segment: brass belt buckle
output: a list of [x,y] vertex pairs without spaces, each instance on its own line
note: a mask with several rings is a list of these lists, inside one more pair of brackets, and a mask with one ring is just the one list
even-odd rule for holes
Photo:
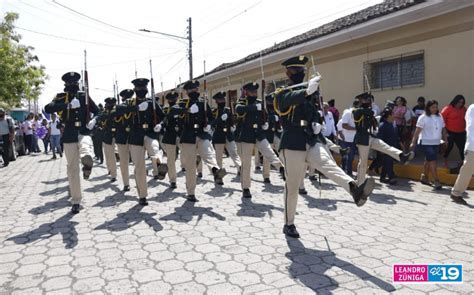
[[194,124],[194,129],[198,129],[199,128],[199,124]]
[[130,127],[126,127],[125,130],[126,132],[130,132],[131,128],[130,130]]
[[223,132],[227,132],[227,128],[223,128]]
[[257,124],[253,124],[253,128],[256,129],[258,128],[258,125]]
[[303,127],[308,125],[308,122],[305,120],[300,120],[300,126],[302,126]]
[[178,132],[179,131],[179,127],[175,126],[177,127],[174,127],[175,131]]
[[275,128],[272,128],[272,131],[275,131]]
[[148,129],[148,125],[149,126],[147,123],[143,123],[145,124],[142,124],[142,128],[144,129]]
[[116,128],[111,128],[111,132],[115,132],[116,130]]
[[79,121],[77,121],[74,123],[75,127],[81,127],[81,122]]

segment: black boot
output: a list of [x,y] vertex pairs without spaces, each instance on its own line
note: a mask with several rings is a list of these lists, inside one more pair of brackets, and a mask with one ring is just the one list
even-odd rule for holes
[[171,190],[172,189],[176,189],[177,187],[176,182],[171,182],[170,185]]
[[295,225],[284,225],[283,229],[283,233],[287,236],[294,238],[300,238],[300,235],[296,229]]
[[73,204],[71,209],[71,213],[74,214],[75,214],[79,213],[80,209],[80,205],[78,204]]
[[93,165],[93,160],[91,156],[87,155],[81,158],[81,162],[83,166],[82,170],[83,172],[83,178],[87,180],[89,177],[90,176]]
[[158,172],[157,179],[162,180],[165,178],[168,171],[168,167],[167,164],[162,163],[158,165]]
[[302,195],[307,195],[308,193],[305,188],[300,188],[299,190],[299,194]]
[[139,198],[139,204],[143,206],[147,206],[148,204],[148,202],[146,198]]
[[249,189],[243,189],[243,195],[242,193],[243,198],[252,198],[252,196]]
[[412,151],[408,153],[400,153],[399,158],[400,156],[400,163],[405,164],[412,160],[413,160],[413,159],[415,155],[413,151]]
[[186,197],[188,201],[192,202],[196,202],[198,201],[196,197],[194,196],[196,195],[187,195],[187,197]]
[[267,184],[270,184],[271,183],[270,178],[264,178],[264,181],[263,182]]
[[130,191],[130,186],[128,185],[124,185],[123,191],[126,192]]

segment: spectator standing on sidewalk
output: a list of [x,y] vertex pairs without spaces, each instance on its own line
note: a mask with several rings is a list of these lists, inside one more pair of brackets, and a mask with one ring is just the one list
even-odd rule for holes
[[5,110],[2,108],[0,108],[0,137],[2,140],[3,144],[2,149],[3,147],[2,159],[3,157],[3,167],[7,167],[9,165],[10,157],[10,149],[14,136],[14,127],[13,120],[9,117],[6,114]]
[[447,160],[450,153],[455,143],[456,144],[462,161],[464,161],[464,152],[466,140],[466,122],[465,117],[466,113],[465,100],[464,96],[460,95],[456,95],[450,103],[442,109],[441,114],[443,118],[446,125],[446,129],[448,134],[448,138],[447,147],[444,153],[444,163],[447,168]]
[[410,147],[413,151],[418,142],[425,155],[424,171],[421,175],[420,183],[427,185],[431,185],[429,178],[430,173],[434,180],[434,188],[438,190],[442,189],[437,172],[437,158],[442,138],[445,146],[447,139],[447,135],[445,125],[443,118],[439,113],[438,104],[437,100],[429,100],[426,105],[425,109],[425,113],[418,118],[415,132]]
[[49,130],[51,146],[51,150],[53,154],[53,155],[52,159],[56,159],[56,152],[58,153],[61,158],[62,156],[62,150],[60,142],[61,140],[61,131],[62,125],[57,116],[56,113],[52,113],[54,114],[51,114],[51,121],[49,125]]
[[24,135],[25,145],[25,150],[27,150],[26,154],[32,154],[30,153],[34,152],[33,145],[33,119],[34,115],[33,113],[29,113],[25,121],[23,122],[22,127]]
[[451,192],[451,199],[455,202],[459,204],[467,205],[467,202],[462,198],[462,194],[465,192],[472,177],[474,173],[474,104],[471,104],[467,110],[465,117],[466,124],[467,141],[465,147],[465,152],[464,163],[460,170],[460,171],[454,186]]
[[[399,145],[397,129],[393,122],[394,121],[391,109],[387,108],[381,114],[380,124],[378,130],[377,137],[392,147],[399,148]],[[397,182],[395,174],[393,168],[394,163],[393,158],[383,153],[379,153],[382,159],[382,170],[380,174],[380,182],[387,183],[394,186]]]
[[356,133],[355,123],[352,114],[353,109],[358,107],[359,103],[358,100],[354,100],[352,108],[346,109],[343,114],[341,118],[342,132],[344,138],[340,145],[344,148],[350,148],[350,152],[342,159],[342,168],[349,176],[353,177],[352,172],[352,165],[353,161],[357,148],[354,142],[354,138]]

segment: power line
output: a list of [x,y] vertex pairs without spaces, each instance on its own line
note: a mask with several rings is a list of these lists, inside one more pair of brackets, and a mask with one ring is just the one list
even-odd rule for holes
[[36,31],[16,26],[15,27],[15,28],[21,30],[41,35],[46,36],[53,38],[61,39],[71,41],[85,43],[97,45],[117,48],[138,49],[146,49],[143,47],[134,47],[124,46],[112,44],[103,43],[99,42],[89,41],[78,39],[67,37],[41,32]]
[[205,35],[211,32],[234,19],[239,16],[245,13],[249,10],[260,4],[263,1],[261,0],[256,3],[242,11],[226,20],[215,26],[197,37],[200,38]]

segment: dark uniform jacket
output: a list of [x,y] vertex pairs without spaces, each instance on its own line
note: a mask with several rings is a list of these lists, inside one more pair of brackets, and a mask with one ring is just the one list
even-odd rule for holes
[[[87,112],[84,92],[79,92],[75,94],[65,93],[58,94],[56,98],[52,102],[45,106],[45,111],[48,113],[52,113],[57,112],[61,121],[64,126],[64,130],[62,138],[63,143],[71,143],[78,142],[78,135],[90,135],[90,130],[85,127],[88,121],[86,117],[89,112],[89,115],[98,115],[99,109],[92,99],[89,98],[89,107]],[[80,102],[80,108],[74,109],[69,109],[69,103],[76,97]]]
[[[153,104],[151,100],[133,99],[123,104],[117,105],[116,110],[117,133],[116,138],[116,142],[119,144],[127,144],[142,146],[144,145],[144,135],[149,136],[156,139],[158,134],[153,131],[154,126],[153,115]],[[156,108],[157,122],[165,116],[158,104]],[[138,105],[145,101],[149,103],[147,110],[139,112]]]
[[117,127],[116,128],[117,123],[114,118],[114,115],[116,111],[115,106],[112,108],[105,108],[103,112],[98,115],[97,120],[97,124],[103,131],[103,138],[102,136],[103,143],[108,144],[112,144],[116,133]]
[[178,105],[173,105],[177,107],[169,106],[164,109],[165,117],[163,124],[163,128],[164,132],[163,135],[162,142],[166,144],[176,145],[176,140],[179,135],[180,131],[180,127],[178,123],[181,110],[177,109]]
[[[230,130],[233,125],[233,116],[230,109],[222,105],[223,106],[219,105],[213,112],[214,121],[213,124],[214,131],[212,141],[215,144],[225,144],[227,140],[230,142],[235,140],[234,133]],[[224,121],[220,118],[223,114],[227,114],[227,119],[228,120]]]
[[356,128],[356,133],[354,139],[354,143],[357,145],[365,145],[365,146],[369,145],[369,139],[371,135],[370,129],[376,121],[371,108],[366,108],[361,107],[354,109],[352,115],[353,115]]
[[271,109],[274,107],[272,106],[268,107],[267,108],[268,118],[267,120],[269,127],[266,131],[265,129],[264,132],[265,136],[268,141],[268,142],[272,144],[274,141],[274,137],[277,131],[277,123],[275,116],[276,115],[274,109]]
[[[257,110],[257,104],[261,104],[261,100],[256,100],[255,102],[249,103],[247,98],[240,98],[235,107],[235,110],[237,118],[236,141],[238,142],[253,143],[255,144],[257,140],[261,140],[265,139],[265,134],[262,129],[262,125],[264,124],[263,116],[263,112]],[[263,111],[263,105],[262,108]]]
[[319,142],[324,143],[326,142],[321,133],[314,135],[312,127],[312,122],[322,123],[321,116],[312,102],[311,97],[307,97],[306,93],[306,89],[294,89],[277,91],[274,102],[275,109],[279,115],[283,130],[281,138],[280,149],[285,149],[302,151],[306,151],[306,145],[312,146]]
[[[207,133],[203,129],[207,124],[212,126],[213,117],[212,116],[212,111],[209,105],[207,105],[207,114],[205,114],[204,107],[204,102],[198,100],[194,100],[187,98],[179,101],[178,106],[180,123],[182,127],[180,138],[180,143],[189,143],[191,144],[196,143],[196,137],[206,140],[211,140],[211,134]],[[194,104],[198,105],[199,111],[194,114],[189,113],[188,109]]]

